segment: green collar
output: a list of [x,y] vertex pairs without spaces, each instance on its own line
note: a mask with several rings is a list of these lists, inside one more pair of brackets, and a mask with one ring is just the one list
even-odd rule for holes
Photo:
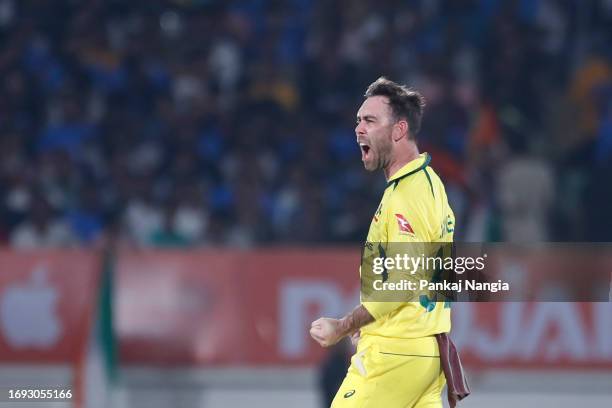
[[428,166],[431,161],[431,156],[426,152],[425,152],[421,154],[420,153],[419,157],[411,161],[405,165],[392,176],[388,181],[388,186],[393,184],[397,185],[400,180],[417,172],[423,170]]

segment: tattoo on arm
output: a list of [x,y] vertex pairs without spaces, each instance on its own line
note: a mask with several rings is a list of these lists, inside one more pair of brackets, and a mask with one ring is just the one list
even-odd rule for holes
[[363,305],[359,305],[350,313],[344,317],[340,321],[343,335],[350,335],[358,330],[362,327],[374,321],[374,318]]

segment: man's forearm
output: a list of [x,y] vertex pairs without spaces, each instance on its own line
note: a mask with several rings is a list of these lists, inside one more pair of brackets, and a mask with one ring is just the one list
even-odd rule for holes
[[351,312],[340,320],[340,325],[342,336],[350,335],[357,331],[362,327],[374,321],[374,318],[363,305],[359,305]]

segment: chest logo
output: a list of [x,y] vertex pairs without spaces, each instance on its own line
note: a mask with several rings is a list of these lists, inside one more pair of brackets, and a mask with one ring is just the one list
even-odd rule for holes
[[374,217],[373,217],[375,222],[378,222],[379,218],[382,213],[382,202],[381,202],[376,212],[375,213]]
[[413,235],[414,235],[414,231],[407,219],[401,214],[395,214],[396,219],[398,223],[399,231],[400,234]]

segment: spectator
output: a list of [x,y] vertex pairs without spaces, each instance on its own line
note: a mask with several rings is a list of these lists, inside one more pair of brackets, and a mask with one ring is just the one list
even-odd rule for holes
[[[152,235],[173,232],[192,244],[248,246],[281,242],[361,242],[364,214],[374,212],[379,191],[368,191],[372,176],[361,169],[351,124],[363,88],[381,74],[423,90],[428,103],[419,142],[449,186],[449,197],[457,214],[457,237],[473,240],[488,239],[580,239],[586,237],[584,221],[606,213],[604,201],[586,197],[605,197],[591,162],[604,169],[610,154],[610,9],[597,0],[586,0],[580,6],[597,12],[575,13],[576,2],[541,1],[421,1],[408,5],[367,0],[347,9],[344,3],[318,1],[233,3],[153,0],[147,9],[128,2],[10,1],[0,20],[0,146],[0,182],[2,222],[8,240],[38,241],[55,222],[68,223],[71,239],[82,245],[95,245],[105,236],[149,246]],[[552,145],[537,157],[502,152],[509,143],[507,127],[536,144]],[[55,213],[35,222],[31,186],[40,186]],[[547,211],[572,221],[564,231],[545,228]],[[515,187],[537,195],[537,209],[508,194]],[[566,189],[550,189],[554,174],[572,181]],[[173,216],[160,203],[176,200]],[[555,194],[567,195],[573,201],[554,199]],[[518,213],[530,219],[519,226]],[[500,224],[505,234],[492,233]]]
[[73,235],[67,223],[62,219],[54,215],[51,206],[43,196],[39,194],[34,194],[31,199],[30,210],[26,219],[13,230],[10,237],[10,242],[12,246],[18,249],[38,249],[58,247],[67,247],[75,245],[77,241]]

